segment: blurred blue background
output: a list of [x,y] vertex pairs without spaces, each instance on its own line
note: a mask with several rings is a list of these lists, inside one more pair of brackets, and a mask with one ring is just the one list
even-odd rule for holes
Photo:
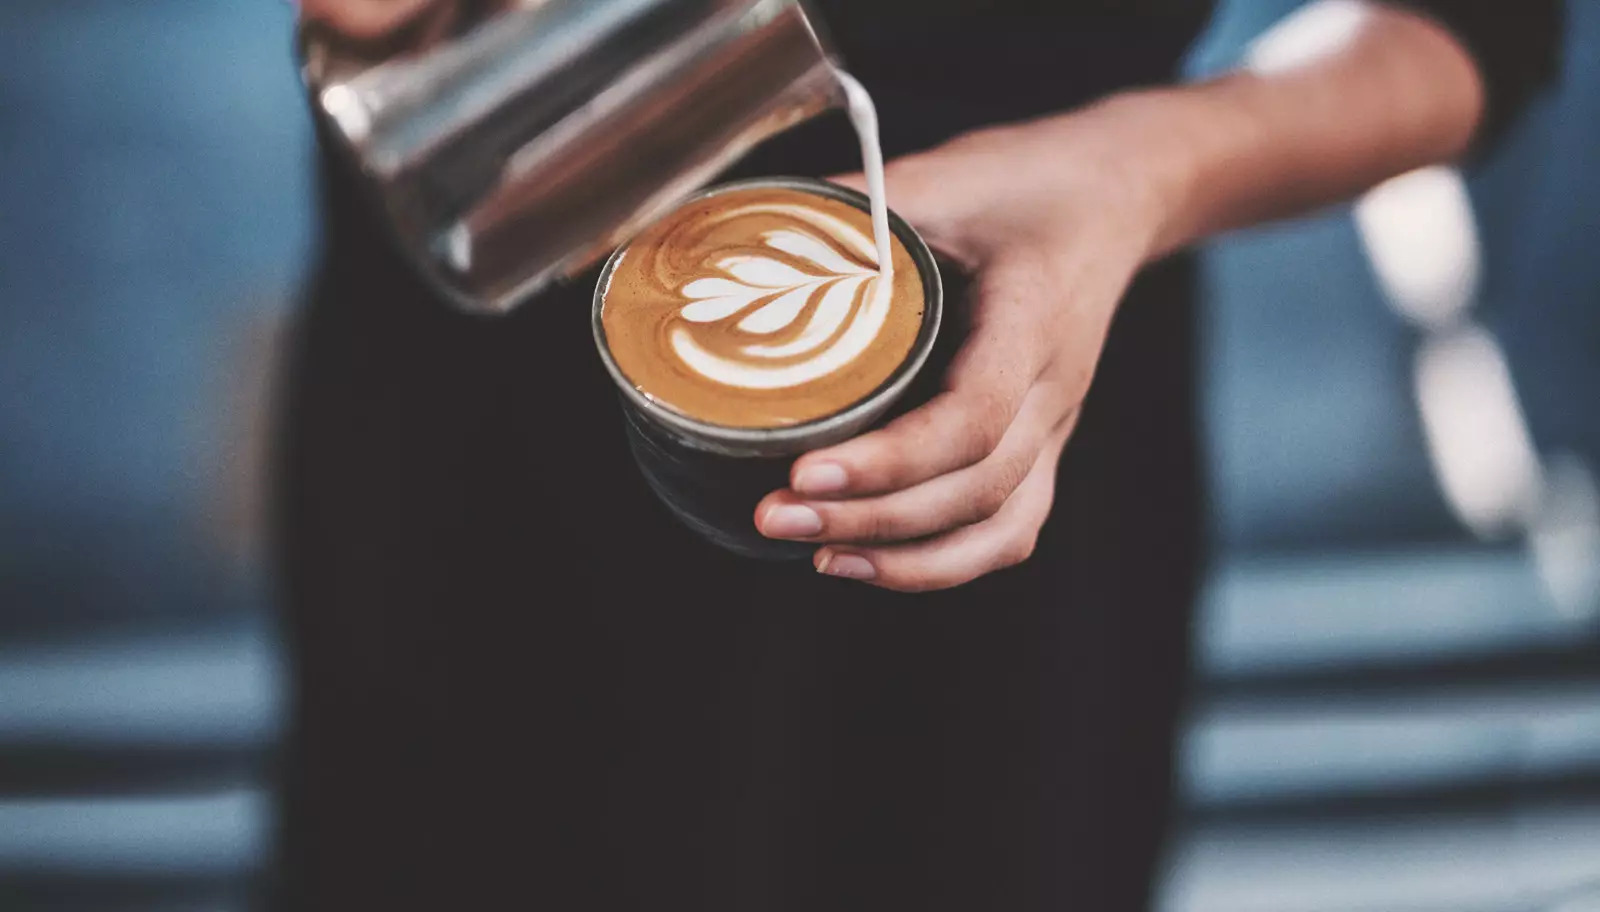
[[259,484],[273,346],[311,246],[311,136],[290,59],[289,6],[278,1],[0,2],[0,476],[0,909],[107,908],[237,908],[265,860],[269,831],[268,754],[280,728],[281,684],[261,557]]
[[[272,828],[272,750],[282,729],[283,676],[261,553],[259,496],[276,346],[313,242],[311,134],[290,59],[290,8],[276,0],[7,0],[0,13],[0,513],[0,908],[241,909],[266,873]],[[1453,515],[1431,469],[1410,379],[1418,337],[1384,302],[1348,212],[1227,238],[1208,253],[1205,396],[1216,553],[1201,618],[1197,693],[1182,761],[1187,822],[1175,838],[1163,902],[1169,910],[1557,910],[1600,885],[1600,665],[1593,611],[1555,598],[1520,539],[1478,540]],[[1564,77],[1471,183],[1485,250],[1481,316],[1501,336],[1539,449],[1600,459],[1600,260],[1591,252],[1600,210],[1600,3],[1572,2]],[[1227,65],[1293,2],[1226,2],[1194,65],[1199,72]]]

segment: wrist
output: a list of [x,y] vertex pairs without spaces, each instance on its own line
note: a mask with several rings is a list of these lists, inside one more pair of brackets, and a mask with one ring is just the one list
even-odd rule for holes
[[893,202],[903,209],[908,206],[920,230],[936,245],[971,265],[996,252],[989,248],[1032,238],[1081,238],[1086,217],[1140,266],[1192,241],[1202,189],[1207,179],[1198,143],[1183,135],[1197,119],[1181,89],[1148,89],[1116,94],[1074,112],[1036,121],[998,125],[966,134],[932,150],[889,164],[899,196]]
[[1136,214],[1147,238],[1146,260],[1158,259],[1199,239],[1205,186],[1209,179],[1207,162],[1215,158],[1217,152],[1188,126],[1193,119],[1193,100],[1182,87],[1132,90],[1108,97],[1084,112],[1087,116],[1104,120],[1106,127],[1091,128],[1106,142],[1107,173],[1118,188],[1118,193]]

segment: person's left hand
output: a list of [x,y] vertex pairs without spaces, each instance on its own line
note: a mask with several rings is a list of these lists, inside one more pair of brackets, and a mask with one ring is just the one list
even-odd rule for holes
[[322,24],[348,39],[368,42],[383,40],[418,19],[454,5],[450,0],[298,0],[302,21]]
[[756,526],[769,537],[818,543],[817,570],[907,592],[951,587],[1027,559],[1052,505],[1056,467],[1089,385],[1110,321],[1130,279],[1152,253],[1161,229],[1163,193],[1121,141],[1150,127],[1125,121],[1143,114],[1137,107],[1109,103],[1049,121],[986,130],[890,164],[886,175],[889,203],[933,245],[973,272],[969,333],[936,398],[878,430],[798,459],[791,472],[791,489],[770,493],[755,509]]
[[483,0],[470,4],[462,0],[297,0],[301,22],[336,37],[350,48],[377,51],[380,59],[396,53],[407,53],[431,47],[467,30],[474,24],[517,4],[520,0]]

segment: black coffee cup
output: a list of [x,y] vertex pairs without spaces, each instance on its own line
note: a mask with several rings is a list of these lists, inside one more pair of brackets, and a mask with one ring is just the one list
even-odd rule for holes
[[[626,378],[609,350],[602,318],[604,299],[612,273],[628,247],[620,248],[608,259],[600,275],[592,305],[592,328],[599,353],[621,396],[628,439],[637,464],[653,491],[684,524],[716,545],[750,558],[803,559],[815,551],[815,545],[766,539],[754,527],[754,507],[768,493],[788,486],[789,471],[796,456],[838,443],[878,426],[919,399],[913,388],[936,348],[945,303],[939,266],[927,244],[901,217],[889,212],[890,229],[906,248],[920,275],[925,298],[921,329],[903,363],[871,394],[832,414],[799,424],[767,429],[727,427],[695,419],[649,398]],[[854,190],[816,179],[784,177],[740,181],[702,191],[685,205],[730,191],[748,189],[784,189],[819,195],[869,212],[869,198]]]

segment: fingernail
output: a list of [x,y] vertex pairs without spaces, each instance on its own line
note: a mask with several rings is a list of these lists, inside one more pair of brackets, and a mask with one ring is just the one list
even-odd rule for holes
[[818,513],[809,507],[801,505],[779,505],[768,510],[762,521],[762,530],[767,536],[777,538],[802,538],[816,535],[822,531],[822,521]]
[[804,466],[796,474],[793,481],[794,488],[798,493],[811,495],[828,494],[843,490],[848,482],[844,468],[834,463],[818,463]]
[[872,580],[876,574],[875,568],[868,560],[858,555],[837,553],[832,551],[824,551],[815,566],[819,573],[844,578],[859,580]]

